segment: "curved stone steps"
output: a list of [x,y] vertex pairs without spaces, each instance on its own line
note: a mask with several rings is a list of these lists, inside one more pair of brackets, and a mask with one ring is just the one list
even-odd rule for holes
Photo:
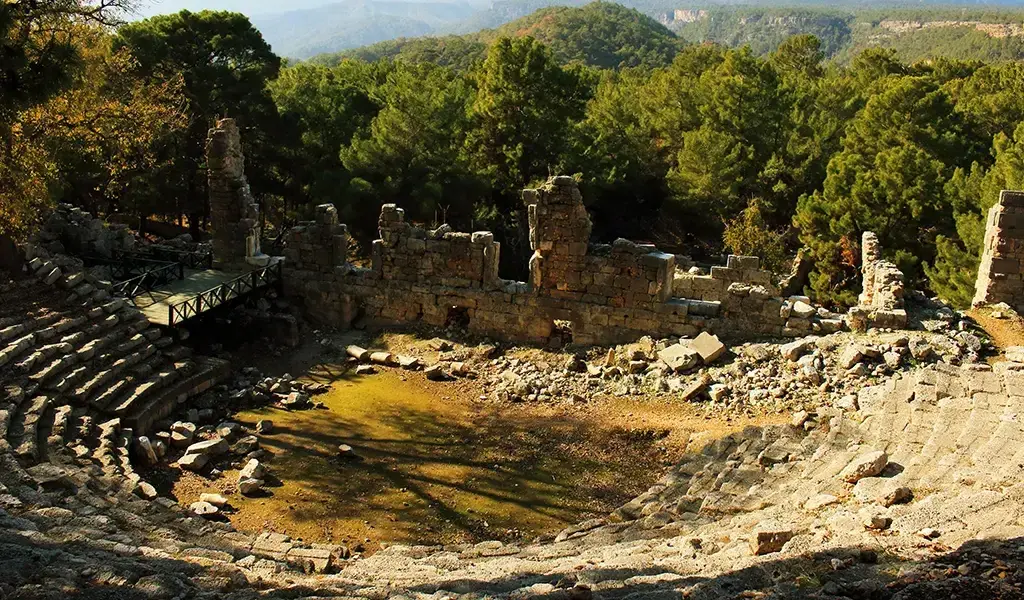
[[166,363],[164,357],[156,351],[155,347],[148,345],[127,356],[116,361],[103,382],[98,387],[97,393],[90,398],[88,406],[101,412],[110,412],[115,407],[140,383],[151,373]]
[[39,455],[38,427],[40,422],[53,401],[50,396],[34,396],[22,405],[22,409],[17,411],[11,421],[11,425],[8,432],[8,438],[13,449],[14,454],[22,460],[31,463],[37,462]]
[[76,388],[71,395],[79,404],[86,405],[92,404],[96,399],[106,391],[106,386],[111,382],[119,379],[128,374],[129,370],[146,361],[158,353],[153,345],[147,345],[130,351],[126,354],[111,350],[92,362],[92,370],[91,377],[87,376],[86,381]]
[[159,371],[142,381],[117,403],[109,407],[112,413],[119,416],[130,414],[136,411],[142,406],[146,406],[151,398],[177,381],[188,377],[194,369],[194,364],[189,362],[181,362],[165,366]]
[[969,398],[951,396],[937,400],[935,405],[936,415],[931,432],[923,442],[920,452],[915,456],[909,458],[904,464],[905,470],[902,475],[908,483],[920,480],[925,475],[938,469],[937,459],[956,450],[956,441],[962,434],[967,425],[968,420],[961,417],[971,410],[971,403]]
[[40,385],[47,383],[51,378],[82,358],[79,354],[80,349],[91,341],[96,334],[109,327],[108,323],[104,321],[91,323],[87,317],[81,316],[74,318],[66,318],[51,326],[53,334],[41,335],[39,331],[31,334],[31,338],[20,338],[10,356],[16,356],[16,362],[12,365],[13,373],[23,375],[18,381],[24,384],[31,382]]

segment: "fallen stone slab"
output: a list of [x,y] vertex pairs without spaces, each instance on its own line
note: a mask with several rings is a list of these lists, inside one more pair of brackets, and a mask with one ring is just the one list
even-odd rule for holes
[[755,532],[750,541],[751,552],[755,555],[763,555],[781,551],[784,545],[795,536],[794,531],[787,529],[778,529],[780,530],[759,531]]
[[158,493],[154,486],[145,481],[141,481],[135,486],[134,492],[140,497],[146,500],[152,500],[158,497]]
[[191,455],[196,454],[214,456],[229,452],[229,445],[226,439],[220,437],[195,443],[189,446],[186,450],[185,455]]
[[862,361],[864,357],[863,348],[857,344],[849,344],[843,350],[838,359],[838,366],[843,369],[849,369],[858,363]]
[[372,365],[366,364],[368,365],[360,365],[356,367],[355,372],[356,375],[371,375],[376,373],[376,369]]
[[866,529],[881,531],[889,529],[892,523],[892,518],[884,515],[872,514],[865,517],[864,525]]
[[231,448],[231,451],[240,455],[245,455],[260,448],[259,439],[255,436],[251,435],[239,439]]
[[171,446],[177,448],[186,447],[191,444],[195,434],[196,428],[195,424],[187,422],[177,422],[172,425],[171,429],[170,442]]
[[816,313],[816,309],[808,303],[803,300],[798,300],[793,303],[792,308],[791,315],[798,318],[805,319],[813,317]]
[[238,483],[238,489],[240,494],[247,496],[259,495],[262,491],[265,483],[262,479],[245,478],[247,479],[240,479]]
[[217,434],[223,438],[229,439],[239,434],[242,430],[241,425],[234,422],[225,422],[218,425],[216,429]]
[[1012,346],[1005,349],[1005,356],[1008,361],[1019,363],[1024,363],[1024,346]]
[[701,359],[700,353],[696,350],[686,345],[677,343],[670,346],[657,352],[657,357],[675,372],[682,372],[690,369],[696,366]]
[[875,476],[882,472],[888,463],[888,455],[883,451],[871,451],[856,456],[843,470],[840,474],[840,478],[844,481],[855,484],[862,479]]
[[398,355],[398,363],[401,368],[410,370],[414,370],[420,367],[421,365],[419,358],[411,356],[403,355]]
[[239,480],[248,479],[261,479],[264,477],[266,469],[257,459],[250,459],[242,469],[239,474]]
[[424,373],[427,379],[433,381],[442,381],[447,379],[447,375],[441,365],[435,364],[425,369]]
[[885,507],[889,507],[893,505],[908,502],[914,497],[911,489],[905,486],[897,479],[874,477],[866,477],[859,480],[854,487],[853,494],[860,501],[866,503],[878,503]]
[[269,434],[273,432],[273,422],[267,419],[263,419],[258,421],[256,425],[256,432],[260,434]]
[[829,505],[838,503],[839,499],[835,496],[830,494],[819,494],[807,500],[803,505],[806,510],[815,510]]
[[796,361],[802,356],[815,347],[815,340],[811,338],[804,338],[781,346],[780,351],[783,357],[791,361]]
[[187,454],[178,460],[179,467],[186,470],[195,471],[199,471],[208,464],[210,457],[205,454]]
[[285,408],[293,410],[307,408],[310,404],[310,400],[308,395],[302,392],[294,391],[287,395],[284,399],[280,400],[280,404]]
[[707,374],[702,374],[683,388],[680,394],[680,398],[685,401],[690,401],[696,399],[707,387],[710,383],[710,378]]
[[296,548],[292,547],[287,553],[285,560],[292,565],[300,567],[305,571],[319,573],[324,573],[332,568],[334,558],[332,553],[329,549],[307,548]]
[[219,509],[214,505],[208,502],[200,501],[192,503],[189,507],[189,510],[197,515],[207,518],[215,516],[219,513]]
[[199,502],[206,502],[220,508],[222,508],[228,504],[228,499],[221,494],[211,493],[204,493],[200,495]]
[[724,354],[726,350],[725,346],[718,338],[718,337],[707,332],[702,332],[697,338],[688,341],[688,345],[699,354],[705,363],[710,363],[716,360]]

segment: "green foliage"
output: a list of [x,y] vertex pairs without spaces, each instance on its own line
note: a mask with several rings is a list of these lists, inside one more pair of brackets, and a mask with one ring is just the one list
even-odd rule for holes
[[783,232],[773,230],[766,224],[763,214],[763,202],[755,198],[738,216],[726,223],[723,238],[726,247],[735,254],[760,257],[762,268],[777,273],[784,271],[788,265],[788,254]]
[[801,34],[812,35],[819,40],[826,55],[831,56],[849,44],[852,35],[851,28],[855,18],[851,12],[822,9],[722,7],[706,9],[708,16],[674,26],[681,38],[694,43],[710,42],[732,47],[749,46],[755,54],[762,55],[771,52],[789,37]]
[[987,168],[978,162],[973,163],[970,169],[957,169],[945,189],[953,204],[956,234],[939,240],[934,266],[925,265],[925,270],[933,289],[945,298],[962,307],[969,307],[974,291],[974,285],[983,244],[984,228],[988,210],[995,204],[1002,189],[1024,189],[1024,123],[1017,127],[1012,138],[1001,132],[994,137],[992,152],[994,164]]
[[282,140],[276,109],[266,88],[266,81],[277,76],[281,62],[245,16],[237,13],[209,11],[193,13],[186,10],[175,14],[158,16],[125,25],[118,30],[113,49],[128,48],[136,58],[148,82],[161,82],[181,75],[188,104],[189,126],[165,147],[169,165],[163,172],[155,194],[181,199],[180,203],[164,206],[166,215],[188,214],[191,225],[198,226],[208,215],[204,163],[206,134],[218,117],[234,117],[243,131],[248,159],[263,168],[250,170],[249,178],[254,194],[260,197],[273,193],[284,193],[280,187],[278,147]]
[[663,152],[655,141],[655,132],[648,119],[638,109],[644,96],[646,77],[641,71],[605,72],[591,100],[587,105],[584,119],[574,127],[570,137],[571,143],[566,156],[566,172],[581,174],[584,198],[590,205],[595,235],[602,239],[613,239],[618,236],[644,239],[650,236],[652,216],[657,214],[667,193],[666,178],[667,166]]
[[285,146],[291,167],[285,175],[285,185],[291,192],[292,206],[281,207],[287,210],[299,205],[340,199],[352,176],[341,162],[340,152],[350,144],[357,133],[366,128],[380,109],[380,102],[371,95],[379,80],[385,77],[391,66],[347,61],[333,68],[302,63],[282,70],[279,77],[270,83],[269,90],[283,121],[298,141]]
[[343,52],[314,57],[313,62],[332,65],[348,57],[370,61],[388,58],[413,63],[428,62],[464,71],[485,57],[489,45],[504,37],[532,37],[548,46],[559,64],[579,64],[605,68],[656,67],[668,65],[684,43],[671,32],[650,17],[616,3],[596,1],[581,7],[561,6],[546,8],[492,30],[485,30],[461,36],[451,35],[437,37],[401,38]]
[[461,72],[467,70],[475,63],[483,60],[487,51],[487,44],[473,36],[448,35],[436,37],[398,38],[334,54],[323,54],[313,57],[309,62],[332,66],[349,59],[372,62],[384,59],[389,59],[413,64],[428,63],[451,68]]
[[398,65],[374,92],[375,99],[381,105],[368,130],[362,130],[341,153],[342,162],[352,174],[371,186],[376,201],[342,207],[342,216],[350,223],[366,223],[356,231],[372,231],[382,203],[397,202],[403,205],[410,219],[427,222],[445,220],[462,229],[471,228],[475,200],[487,190],[472,169],[463,148],[469,124],[467,108],[472,97],[468,82],[447,70],[429,65]]
[[[948,95],[933,82],[925,78],[906,76],[889,76],[876,81],[876,92],[851,122],[840,152],[831,159],[823,189],[801,198],[794,220],[801,233],[801,240],[810,248],[820,274],[813,287],[820,298],[831,300],[852,282],[855,262],[836,260],[859,240],[865,230],[878,234],[882,248],[895,258],[898,251],[917,260],[932,260],[936,236],[953,231],[952,211],[943,189],[954,168],[971,158],[962,120],[953,110]],[[916,273],[912,269],[906,276],[913,278]]]
[[500,190],[515,190],[537,179],[546,178],[559,163],[559,158],[566,147],[571,120],[580,120],[591,92],[589,78],[582,71],[559,67],[548,48],[531,37],[501,38],[492,45],[484,62],[471,76],[477,91],[472,107],[473,128],[467,139],[467,147],[474,163]]
[[596,1],[581,7],[553,7],[540,10],[524,18],[502,26],[495,31],[496,36],[530,36],[551,47],[557,61],[562,64],[577,63],[606,68],[653,67],[668,65],[682,45],[680,40],[657,21],[638,12],[615,3]]
[[153,170],[160,165],[155,153],[166,135],[183,127],[181,83],[177,76],[151,85],[138,79],[135,60],[128,51],[112,51],[108,27],[126,3],[119,0],[97,3],[72,0],[50,0],[43,2],[14,1],[0,4],[0,233],[22,241],[55,201],[77,202],[91,210],[130,209],[146,191]]

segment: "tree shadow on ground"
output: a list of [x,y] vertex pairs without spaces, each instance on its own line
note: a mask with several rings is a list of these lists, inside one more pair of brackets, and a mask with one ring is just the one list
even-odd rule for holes
[[[415,529],[425,523],[466,533],[474,540],[501,538],[501,530],[481,526],[483,521],[499,521],[512,528],[518,520],[524,529],[560,527],[606,513],[646,489],[658,475],[651,463],[659,460],[658,439],[633,435],[627,430],[601,427],[593,421],[567,414],[554,418],[510,412],[500,406],[453,408],[432,398],[405,400],[404,395],[419,393],[411,388],[383,389],[386,400],[346,410],[346,402],[359,403],[360,384],[334,392],[346,397],[327,401],[330,411],[287,412],[269,408],[237,416],[240,423],[250,427],[263,417],[274,421],[274,433],[261,441],[275,456],[269,466],[284,482],[297,484],[324,500],[289,506],[289,520],[310,521],[325,518],[325,514],[345,518],[391,518],[392,529],[405,531],[404,541],[415,541]],[[349,444],[361,460],[348,460],[338,456],[338,444]]]

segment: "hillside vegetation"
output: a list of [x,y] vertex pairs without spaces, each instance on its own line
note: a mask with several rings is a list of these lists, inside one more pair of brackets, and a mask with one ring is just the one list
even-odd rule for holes
[[407,32],[401,37],[345,51],[313,57],[316,63],[332,65],[347,57],[372,61],[384,58],[433,63],[463,69],[484,55],[488,43],[501,36],[530,35],[551,46],[560,62],[577,62],[604,67],[665,65],[682,43],[715,43],[730,47],[749,46],[755,54],[765,56],[791,35],[810,34],[819,39],[825,57],[845,64],[865,48],[876,47],[892,48],[901,60],[909,63],[942,57],[963,60],[1003,61],[1024,59],[1024,10],[947,8],[769,8],[749,6],[694,8],[668,8],[660,1],[623,0],[621,4],[600,2],[578,7],[545,7],[506,23],[528,7],[543,6],[547,0],[504,1],[455,25],[443,26],[441,30],[467,33],[413,37]]
[[[43,10],[14,15],[0,42],[8,75],[0,79],[0,232],[22,238],[54,202],[70,202],[95,213],[156,217],[200,228],[210,219],[204,149],[208,129],[220,116],[233,116],[243,133],[249,184],[271,227],[309,218],[316,205],[331,201],[363,250],[375,238],[381,204],[399,203],[410,221],[449,225],[463,231],[491,230],[501,242],[502,276],[519,278],[530,254],[520,191],[556,173],[578,176],[599,241],[621,237],[656,241],[666,250],[707,258],[725,251],[762,256],[771,268],[787,270],[786,259],[804,246],[815,265],[808,292],[823,303],[848,304],[858,286],[861,233],[875,231],[887,256],[901,266],[913,286],[923,284],[960,305],[969,300],[982,241],[983,217],[1002,189],[1024,189],[1024,63],[940,60],[912,63],[900,59],[897,50],[873,47],[832,62],[821,39],[806,34],[788,37],[769,53],[705,43],[685,45],[646,16],[611,4],[547,10],[476,39],[448,38],[450,55],[479,57],[449,66],[406,60],[344,60],[332,66],[307,62],[286,66],[243,14],[209,11],[164,15],[110,29],[89,25],[85,2],[80,13],[61,18]],[[68,37],[39,36],[40,31],[65,31]]]
[[672,32],[652,18],[618,4],[606,2],[595,2],[582,7],[557,7],[545,8],[496,29],[458,36],[454,35],[393,40],[337,54],[315,57],[314,63],[333,65],[348,57],[371,61],[387,58],[416,63],[426,62],[463,69],[485,56],[488,44],[499,38],[530,36],[549,46],[560,64],[578,63],[605,68],[646,67],[666,66],[684,44]]

